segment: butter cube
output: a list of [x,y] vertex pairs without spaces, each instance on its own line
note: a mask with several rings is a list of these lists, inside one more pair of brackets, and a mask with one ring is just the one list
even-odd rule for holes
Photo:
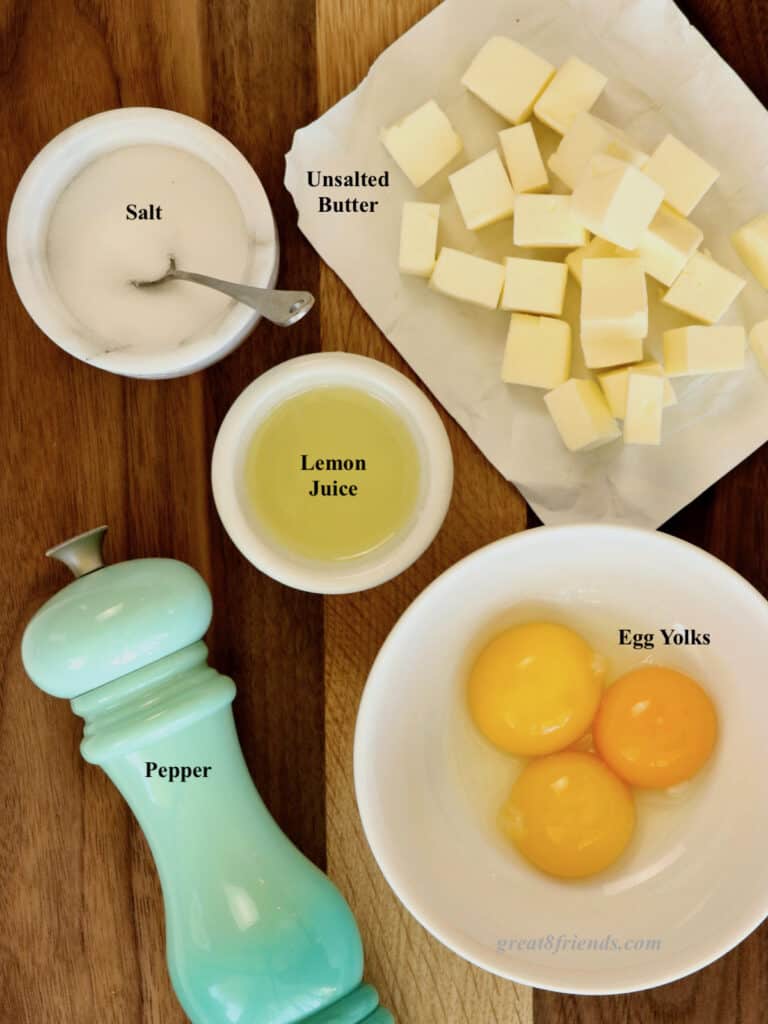
[[545,60],[508,37],[497,36],[489,39],[474,58],[462,79],[462,84],[497,113],[513,124],[519,124],[530,117],[534,104],[554,74],[555,68]]
[[587,339],[582,334],[581,341],[581,347],[586,366],[590,369],[596,369],[624,364],[628,362],[636,362],[642,359],[643,353],[643,343],[642,339],[627,337],[622,337],[618,335]]
[[687,217],[719,176],[719,172],[672,135],[667,135],[658,146],[643,169],[645,173],[659,184],[664,190],[667,203],[683,216]]
[[635,147],[631,140],[623,131],[586,111],[577,115],[561,140],[557,149],[549,158],[549,167],[570,189],[574,189],[587,170],[592,159],[597,155],[605,154],[640,168],[648,159],[648,155]]
[[582,265],[585,259],[600,258],[618,258],[631,255],[624,250],[612,243],[598,237],[593,237],[586,245],[569,253],[565,258],[565,262],[577,282],[581,285],[582,279]]
[[544,399],[549,412],[566,447],[573,452],[589,450],[610,442],[619,436],[620,432],[595,381],[572,378],[547,394]]
[[475,230],[505,219],[511,217],[514,209],[515,195],[497,150],[492,150],[449,176],[449,181],[467,229]]
[[623,436],[626,444],[660,445],[661,436],[664,384],[663,378],[651,375],[631,373],[628,380],[626,410]]
[[612,414],[617,419],[624,419],[626,410],[628,381],[630,374],[642,373],[663,378],[664,382],[663,405],[668,407],[676,404],[677,398],[671,383],[666,377],[663,369],[659,363],[649,360],[629,366],[624,366],[598,373],[597,378]]
[[404,202],[402,211],[399,256],[399,268],[401,272],[422,277],[429,277],[434,269],[436,254],[440,208],[439,204],[415,202]]
[[450,163],[463,147],[462,141],[453,128],[448,118],[434,100],[430,100],[382,133],[381,138],[386,149],[415,187],[420,187]]
[[579,113],[589,111],[599,97],[607,82],[607,78],[594,68],[575,57],[570,57],[558,70],[534,106],[534,113],[538,119],[562,135],[568,130]]
[[744,280],[703,253],[695,252],[686,264],[670,288],[662,297],[662,302],[708,324],[716,323],[730,306],[746,284]]
[[504,382],[550,389],[557,387],[568,379],[571,362],[571,326],[562,320],[519,314],[512,314],[507,339],[501,376]]
[[646,273],[665,285],[670,286],[680,273],[703,239],[703,233],[700,228],[676,212],[666,204],[662,204],[633,254],[640,260]]
[[523,247],[556,248],[571,248],[584,245],[588,239],[586,229],[573,218],[570,195],[533,194],[527,193],[516,196],[515,213],[513,227],[513,240],[515,245]]
[[669,376],[678,376],[735,371],[743,368],[745,359],[745,330],[739,326],[689,326],[666,331],[663,336],[665,373]]
[[768,289],[768,214],[763,214],[750,221],[737,230],[732,236],[732,244],[743,262],[763,287]]
[[643,340],[648,334],[648,309],[645,277],[639,260],[627,258],[585,259],[582,265],[581,343],[587,368],[596,368],[640,361],[643,353]]
[[587,171],[573,190],[572,207],[574,217],[594,234],[625,249],[636,249],[662,202],[664,194],[662,188],[632,165],[605,155],[598,155],[591,161]]
[[560,316],[563,309],[568,270],[565,264],[534,259],[516,258],[506,258],[505,282],[501,302],[501,309],[555,316]]
[[768,377],[768,320],[764,320],[755,324],[750,331],[749,336],[749,340],[750,346],[754,354],[763,373]]
[[548,174],[542,158],[533,128],[530,122],[499,131],[499,138],[502,151],[512,185],[516,193],[537,192],[547,189],[549,184]]
[[430,279],[430,286],[443,294],[490,309],[497,308],[504,280],[504,269],[500,264],[448,247],[443,247],[440,251],[434,270]]

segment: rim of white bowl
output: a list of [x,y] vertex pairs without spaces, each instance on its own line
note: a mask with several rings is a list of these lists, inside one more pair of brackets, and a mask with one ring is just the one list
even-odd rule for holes
[[7,249],[10,271],[19,298],[36,325],[59,347],[87,364],[124,376],[157,379],[186,375],[209,366],[235,350],[261,319],[255,310],[237,303],[212,330],[196,335],[192,359],[182,346],[150,353],[115,350],[95,355],[71,314],[67,311],[48,276],[45,254],[45,238],[51,211],[61,192],[81,170],[99,156],[124,146],[153,143],[182,149],[210,164],[230,185],[239,204],[255,249],[264,248],[263,258],[253,259],[247,284],[272,288],[277,278],[279,259],[279,243],[272,209],[260,179],[245,157],[231,142],[209,125],[176,111],[152,107],[128,107],[101,112],[73,124],[50,140],[36,155],[23,174],[12,199],[7,225]]
[[[219,430],[214,447],[211,470],[214,501],[225,530],[246,559],[270,577],[289,586],[312,593],[335,594],[359,592],[388,581],[407,569],[427,548],[440,529],[448,509],[453,488],[453,462],[450,442],[439,414],[424,393],[404,375],[375,359],[345,352],[318,352],[290,359],[264,373],[241,393],[229,410]],[[402,532],[371,555],[340,562],[320,562],[294,555],[278,544],[248,516],[241,482],[244,456],[256,428],[282,401],[315,387],[333,385],[362,389],[385,401],[402,417],[416,442],[421,463],[421,491],[414,515]]]
[[387,883],[408,912],[435,938],[463,959],[498,977],[544,990],[577,995],[614,995],[651,989],[682,979],[708,966],[732,950],[761,925],[768,915],[768,891],[762,893],[738,919],[723,929],[718,941],[687,957],[679,954],[677,966],[664,971],[650,970],[647,983],[626,985],[614,981],[605,985],[581,984],[572,976],[566,985],[558,985],[538,974],[538,968],[523,971],[503,970],[489,964],[487,950],[481,944],[466,940],[457,928],[421,902],[417,892],[400,878],[390,851],[395,841],[377,821],[373,807],[368,801],[370,777],[374,770],[371,762],[369,740],[375,721],[375,704],[384,681],[383,667],[397,641],[403,620],[432,599],[434,592],[450,585],[452,578],[460,574],[466,562],[491,556],[503,548],[546,544],[549,536],[571,534],[575,544],[586,535],[611,533],[632,543],[642,540],[665,549],[683,549],[738,585],[747,599],[754,602],[768,620],[768,600],[740,574],[715,556],[691,543],[670,535],[645,528],[608,523],[534,527],[500,539],[480,548],[444,571],[420,593],[402,614],[383,643],[369,672],[359,706],[354,736],[353,767],[356,798],[364,832],[371,851]]

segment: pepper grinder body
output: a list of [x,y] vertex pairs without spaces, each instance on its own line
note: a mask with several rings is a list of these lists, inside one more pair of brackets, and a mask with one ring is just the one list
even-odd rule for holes
[[211,618],[210,596],[203,580],[188,565],[164,559],[144,559],[110,566],[72,583],[44,606],[24,633],[23,656],[28,673],[43,689],[71,698],[73,710],[86,721],[81,751],[85,759],[102,767],[125,797],[146,836],[158,870],[164,897],[168,967],[174,989],[192,1024],[363,1024],[390,1024],[392,1016],[379,1006],[375,990],[362,983],[363,951],[354,917],[335,885],[300,853],[274,822],[252,782],[240,748],[232,712],[235,684],[206,664],[207,650],[201,639]]

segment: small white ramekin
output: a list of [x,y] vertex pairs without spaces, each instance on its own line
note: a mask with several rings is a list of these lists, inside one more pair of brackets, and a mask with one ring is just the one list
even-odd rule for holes
[[147,353],[123,348],[110,351],[78,324],[62,302],[49,276],[46,254],[46,239],[51,212],[62,191],[82,169],[99,157],[124,146],[155,144],[180,148],[207,162],[227,181],[239,202],[252,243],[252,253],[246,283],[270,288],[276,280],[279,257],[278,241],[271,206],[258,176],[242,154],[222,135],[198,120],[166,109],[137,107],[112,110],[86,118],[60,133],[37,154],[21,179],[13,199],[8,219],[7,242],[9,264],[15,287],[30,316],[45,334],[65,351],[87,363],[121,375],[140,378],[169,378],[191,373],[215,363],[237,347],[259,320],[256,311],[236,303],[214,329],[201,334],[188,343]]
[[[225,529],[242,554],[263,573],[293,588],[315,593],[334,594],[358,592],[378,585],[400,574],[424,552],[440,529],[450,502],[453,482],[453,462],[449,440],[439,415],[424,394],[402,374],[374,359],[346,353],[322,352],[288,360],[268,371],[246,388],[228,411],[217,436],[212,459],[212,484],[215,503]],[[274,542],[250,509],[245,489],[245,466],[248,449],[257,426],[288,398],[320,386],[358,388],[388,403],[401,417],[412,433],[421,463],[421,488],[415,512],[401,533],[379,549],[358,558],[335,562],[312,560],[292,553]]]

